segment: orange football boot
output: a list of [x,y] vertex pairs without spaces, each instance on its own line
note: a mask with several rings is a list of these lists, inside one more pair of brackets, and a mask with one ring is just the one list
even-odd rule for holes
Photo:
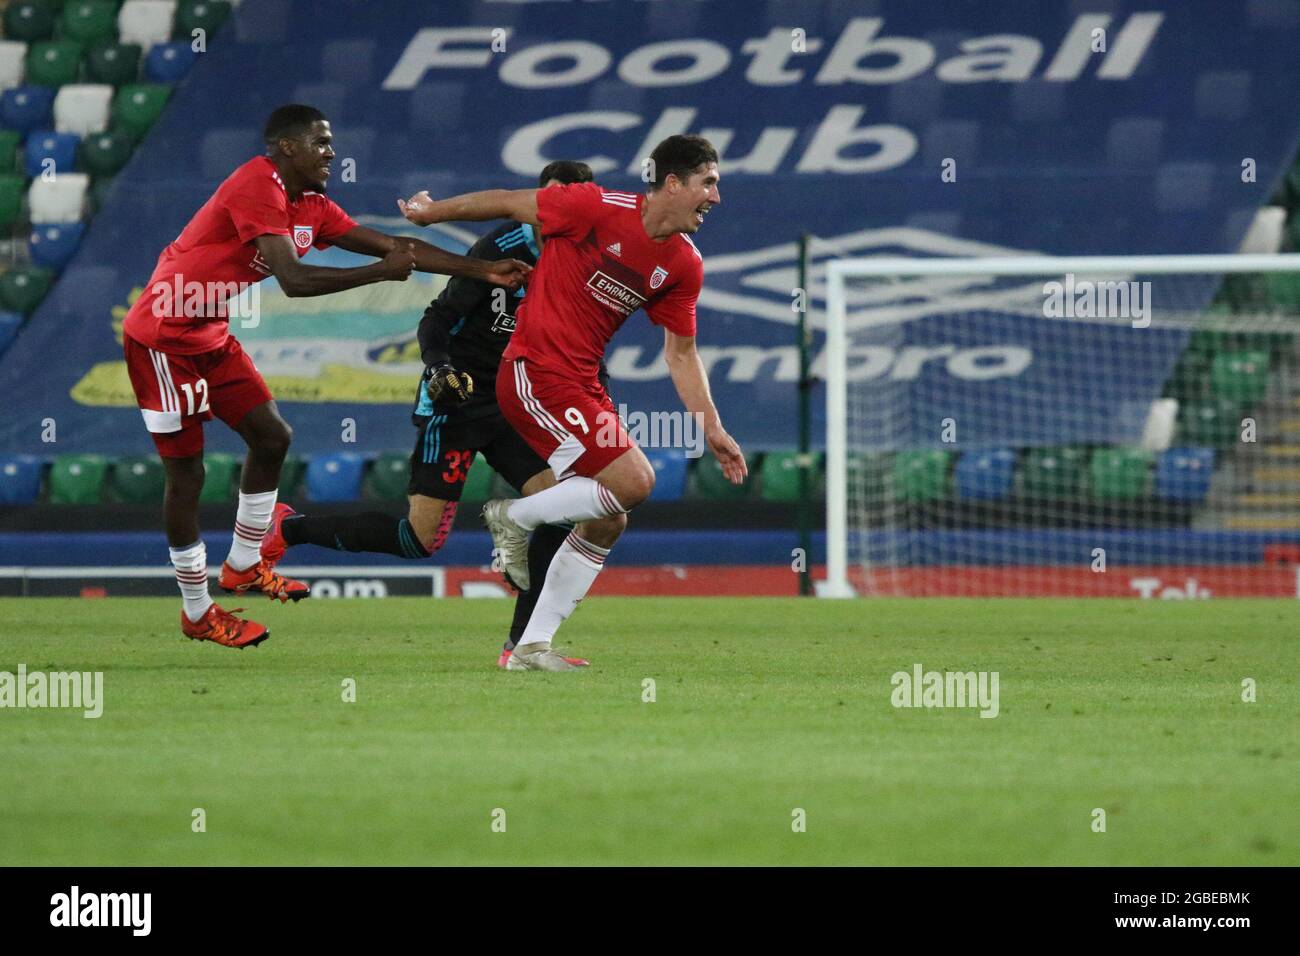
[[244,594],[252,592],[260,592],[272,599],[279,599],[282,603],[292,600],[296,602],[310,595],[310,589],[307,584],[279,575],[264,558],[263,560],[244,571],[237,571],[224,562],[219,579],[219,586],[228,593]]
[[182,632],[186,637],[201,641],[211,641],[223,646],[239,649],[257,645],[269,638],[269,630],[256,622],[235,617],[234,612],[243,612],[241,607],[230,613],[214,603],[198,622],[191,622],[182,609],[181,618]]
[[298,513],[290,505],[281,502],[276,504],[274,509],[271,523],[264,535],[260,550],[261,557],[269,567],[274,567],[283,557],[288,547],[282,532],[282,524],[283,520]]

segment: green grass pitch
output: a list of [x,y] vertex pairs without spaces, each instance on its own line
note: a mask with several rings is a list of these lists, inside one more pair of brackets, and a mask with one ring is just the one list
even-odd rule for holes
[[[504,673],[493,666],[511,608],[506,601],[387,599],[251,605],[273,635],[262,647],[241,652],[188,642],[176,630],[177,600],[0,600],[0,670],[103,670],[106,704],[98,721],[69,710],[0,709],[0,864],[864,864],[1295,865],[1300,862],[1300,688],[1300,603],[1275,601],[858,600],[593,598],[566,625],[564,645],[595,664],[570,674]],[[972,710],[901,710],[890,705],[890,676],[919,662],[928,670],[999,671],[1000,715],[983,720]],[[207,832],[191,832],[194,808],[205,811]],[[1246,677],[1257,681],[1257,701],[1241,701]],[[1093,832],[1093,808],[1106,810],[1106,832]],[[356,702],[342,700],[346,678],[356,680]],[[793,831],[795,808],[806,814],[806,832]],[[655,681],[655,701],[642,701],[646,678]]]

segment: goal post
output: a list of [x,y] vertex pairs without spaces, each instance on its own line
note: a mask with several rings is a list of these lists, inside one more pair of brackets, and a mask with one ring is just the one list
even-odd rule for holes
[[[1223,577],[1263,563],[1260,554],[1300,553],[1300,521],[1279,512],[1300,501],[1300,365],[1293,354],[1300,321],[1300,254],[953,258],[842,258],[826,261],[825,376],[827,577],[817,592],[830,598],[867,594],[1134,594],[1166,585],[1158,569],[1200,569],[1201,578],[1242,583],[1242,593],[1270,593],[1264,573]],[[1256,493],[1255,475],[1289,482],[1288,472],[1254,467],[1268,455],[1280,460],[1296,453],[1295,487]],[[1055,456],[1079,475],[1043,492],[1040,472]],[[1143,576],[1126,582],[1105,575],[1108,542],[1110,555]],[[1259,431],[1232,442],[1232,430],[1266,412]],[[1241,413],[1241,421],[1206,425],[1210,418]],[[1180,486],[1180,468],[1193,476]]]

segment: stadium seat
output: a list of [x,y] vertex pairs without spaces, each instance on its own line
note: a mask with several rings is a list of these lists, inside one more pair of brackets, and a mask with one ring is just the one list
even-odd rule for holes
[[14,130],[0,129],[0,175],[12,173],[19,170],[18,159],[18,151],[22,141],[22,135]]
[[690,468],[690,482],[695,497],[713,500],[733,500],[747,498],[752,490],[756,463],[750,455],[746,458],[750,471],[750,476],[740,485],[734,485],[726,479],[716,458],[710,454],[706,454],[695,462],[694,466]]
[[10,269],[0,277],[0,307],[30,316],[48,291],[54,275],[45,269],[26,267],[17,267]]
[[96,84],[69,84],[60,89],[54,100],[54,127],[57,132],[75,134],[80,137],[104,131],[108,127],[110,105],[113,95],[112,85]]
[[117,23],[122,42],[137,43],[147,52],[153,44],[167,41],[171,36],[176,6],[175,0],[126,0],[118,15]]
[[893,467],[893,485],[896,498],[903,501],[917,503],[939,500],[947,496],[949,464],[952,456],[949,451],[932,449],[899,452],[895,457]]
[[1158,459],[1156,470],[1156,494],[1165,500],[1189,504],[1202,504],[1208,496],[1215,463],[1215,451],[1210,448],[1175,447],[1166,450]]
[[647,450],[646,455],[656,474],[656,483],[651,495],[651,500],[660,501],[678,501],[685,495],[688,471],[687,459],[681,450]]
[[[763,458],[760,467],[760,493],[763,500],[795,502],[800,500],[799,485],[799,454],[795,452],[768,452]],[[823,465],[820,455],[812,454],[809,491],[812,498],[824,497]]]
[[39,497],[42,471],[42,461],[30,454],[0,458],[0,504],[28,504],[36,501]]
[[76,222],[82,219],[85,208],[86,193],[89,187],[89,177],[83,173],[62,173],[52,180],[34,179],[28,191],[28,204],[32,222],[49,223]]
[[37,2],[19,2],[10,4],[4,13],[4,35],[10,39],[24,41],[28,43],[47,40],[52,36],[55,23],[55,16],[48,4]]
[[63,454],[54,459],[49,478],[50,502],[57,504],[97,504],[101,502],[108,468],[107,458],[97,455]]
[[81,137],[71,133],[59,133],[48,130],[36,131],[28,137],[25,152],[25,170],[27,177],[38,178],[51,174],[56,176],[71,172],[75,169],[77,152]]
[[181,0],[175,15],[174,37],[179,40],[191,41],[194,35],[193,30],[203,29],[206,40],[210,41],[215,32],[226,20],[231,10],[231,5],[223,0]]
[[1279,206],[1265,206],[1256,211],[1249,227],[1238,249],[1239,254],[1275,254],[1281,249],[1286,219],[1286,209]]
[[360,495],[365,459],[354,453],[338,453],[314,456],[308,464],[306,474],[306,488],[309,499],[314,502],[355,501]]
[[97,46],[88,53],[85,59],[88,78],[94,82],[107,84],[117,87],[134,82],[138,79],[142,48],[136,44],[103,43]]
[[410,454],[393,452],[379,455],[370,470],[365,483],[367,497],[387,501],[400,501],[406,499],[410,465]]
[[1146,493],[1151,454],[1140,450],[1123,448],[1102,448],[1094,451],[1089,468],[1090,483],[1089,490],[1092,498],[1104,500],[1128,500],[1142,497]]
[[14,312],[0,312],[0,356],[6,350],[16,337],[19,330],[25,319],[21,314]]
[[29,83],[47,87],[57,87],[77,81],[80,67],[81,47],[77,43],[65,40],[49,41],[33,44],[29,50],[27,61],[27,76]]
[[79,43],[84,47],[89,47],[101,42],[115,39],[116,30],[116,4],[111,0],[74,0],[65,5],[59,24],[61,36]]
[[493,480],[495,473],[482,454],[477,454],[472,464],[462,491],[461,502],[479,504],[492,498]]
[[294,497],[301,483],[306,466],[306,462],[302,457],[289,452],[282,465],[278,490],[279,500],[283,501]]
[[23,194],[26,186],[24,177],[18,174],[5,172],[0,174],[0,229],[7,229],[21,218]]
[[1022,493],[1027,497],[1041,499],[1065,499],[1078,497],[1083,491],[1086,455],[1082,449],[1067,446],[1056,448],[1036,448],[1028,451],[1021,473],[1022,481],[1021,485]]
[[170,93],[170,87],[153,84],[132,84],[121,87],[118,92],[112,106],[112,114],[114,122],[137,139],[143,136],[158,118],[165,106]]
[[174,84],[184,78],[193,65],[197,57],[189,42],[158,43],[150,50],[145,63],[146,78],[151,82],[165,84]]
[[82,141],[79,154],[79,164],[83,170],[96,177],[113,176],[130,160],[134,148],[129,135],[119,131],[109,131],[89,136]]
[[884,454],[848,454],[846,462],[846,481],[848,488],[855,489],[855,493],[863,501],[874,502],[883,500],[886,493],[886,480],[892,473],[892,456]]
[[165,472],[163,462],[156,456],[133,456],[117,460],[113,465],[110,483],[111,495],[118,501],[131,504],[156,504],[162,501],[165,482]]
[[1207,398],[1210,393],[1210,358],[1199,352],[1187,350],[1179,360],[1165,385],[1165,395],[1183,401]]
[[85,231],[85,223],[66,223],[62,224],[33,224],[30,240],[31,259],[34,264],[57,272],[63,269],[75,253]]
[[0,40],[0,90],[8,90],[22,85],[25,77],[25,61],[28,47],[25,42],[14,40]]
[[964,500],[1000,500],[1011,495],[1015,471],[1016,455],[1014,451],[1006,449],[993,449],[963,453],[958,461],[954,475],[957,498]]
[[235,455],[216,452],[206,452],[204,456],[205,476],[199,499],[201,503],[220,503],[229,501],[233,498],[240,468],[242,463]]
[[27,85],[0,93],[0,121],[5,127],[25,133],[38,128],[49,127],[52,122],[52,107],[55,91],[46,87]]
[[1211,381],[1214,397],[1251,404],[1261,401],[1267,392],[1269,376],[1269,354],[1262,351],[1223,352],[1215,355],[1211,363]]
[[[1288,273],[1271,273],[1266,276],[1268,302],[1288,313],[1300,312],[1300,273],[1292,272]],[[1278,342],[1282,347],[1286,347],[1286,342]]]

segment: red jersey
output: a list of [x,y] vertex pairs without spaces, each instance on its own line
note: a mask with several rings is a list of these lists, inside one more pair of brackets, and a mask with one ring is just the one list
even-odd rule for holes
[[306,191],[295,201],[290,199],[273,161],[265,156],[252,159],[234,171],[192,218],[179,237],[164,249],[146,287],[124,321],[124,332],[138,342],[156,350],[179,355],[198,354],[222,347],[229,335],[224,303],[228,297],[272,274],[253,242],[261,235],[291,235],[299,257],[352,230],[357,224],[336,203],[318,192]]
[[591,182],[543,188],[537,194],[539,216],[546,245],[517,312],[517,326],[503,357],[527,359],[532,366],[582,380],[596,380],[599,363],[612,336],[635,310],[643,307],[652,322],[682,336],[696,335],[696,303],[703,281],[702,257],[689,238],[677,233],[661,243],[647,236],[641,216],[645,195],[606,190]]

